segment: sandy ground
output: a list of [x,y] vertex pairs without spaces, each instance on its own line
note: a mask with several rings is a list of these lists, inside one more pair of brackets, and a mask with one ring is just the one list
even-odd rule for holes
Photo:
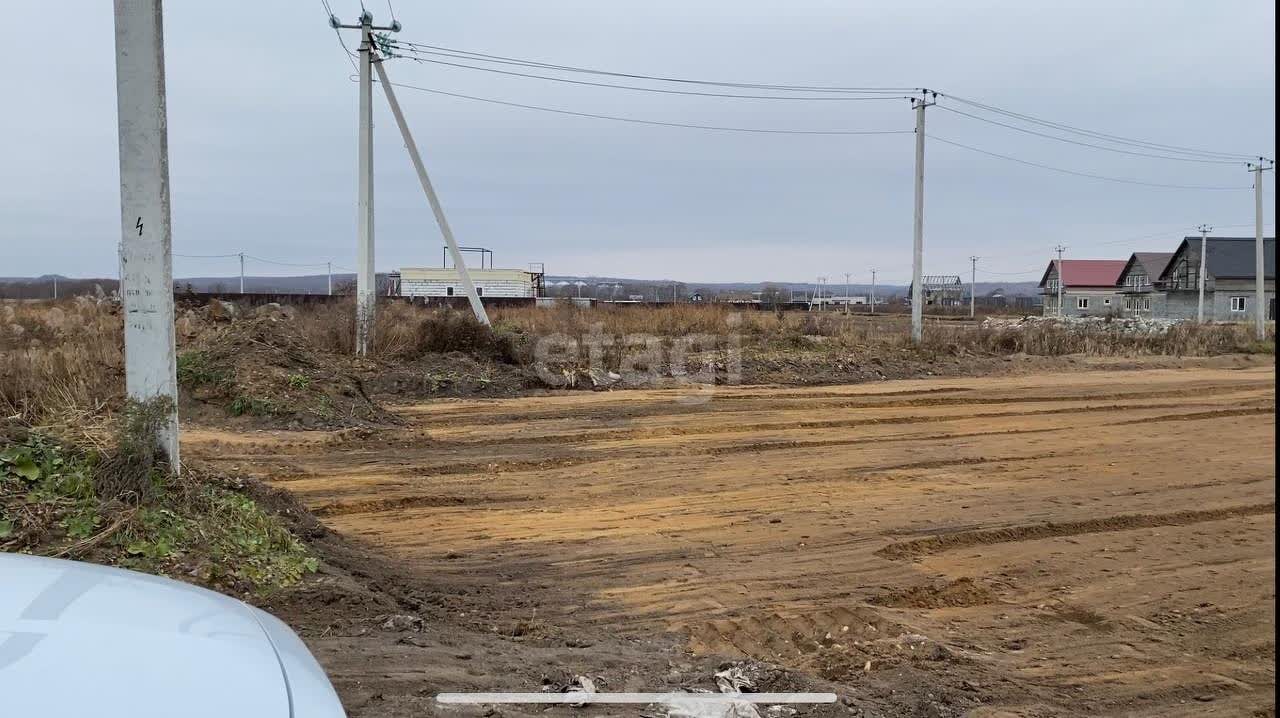
[[[1202,368],[934,379],[809,388],[729,387],[712,392],[639,391],[424,403],[397,407],[406,425],[383,431],[229,433],[211,428],[186,432],[187,451],[234,471],[257,474],[294,493],[330,527],[389,558],[398,571],[427,587],[423,613],[441,628],[416,649],[360,646],[361,631],[303,629],[356,715],[430,712],[430,689],[509,689],[537,674],[530,661],[574,663],[618,675],[607,689],[660,690],[635,684],[668,674],[669,684],[717,657],[748,658],[787,668],[840,691],[846,711],[868,715],[1274,715],[1275,365],[1253,362]],[[542,654],[464,637],[486,631]]]

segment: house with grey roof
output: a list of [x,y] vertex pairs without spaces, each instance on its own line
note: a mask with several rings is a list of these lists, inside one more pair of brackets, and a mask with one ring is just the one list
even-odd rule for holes
[[[1255,317],[1256,241],[1254,237],[1208,237],[1205,241],[1205,320],[1210,321],[1250,321]],[[1156,282],[1162,285],[1165,293],[1165,318],[1196,320],[1198,303],[1201,237],[1187,237],[1182,241]],[[1265,238],[1264,243],[1265,310],[1267,319],[1275,318],[1275,238]]]
[[1132,254],[1121,273],[1117,281],[1122,297],[1123,315],[1130,317],[1165,317],[1167,312],[1165,287],[1160,278],[1173,256],[1174,252],[1137,252]]

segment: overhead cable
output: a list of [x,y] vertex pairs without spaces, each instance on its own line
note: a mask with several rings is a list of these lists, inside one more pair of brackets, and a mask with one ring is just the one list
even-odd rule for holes
[[1025,133],[1065,143],[1128,155],[1176,161],[1212,164],[1225,164],[1236,165],[1243,164],[1242,160],[1213,159],[1186,157],[1141,152],[1110,147],[1057,136],[990,119],[938,104],[936,108],[979,121]]
[[730,82],[683,78],[610,71],[536,61],[492,54],[473,52],[440,46],[409,42],[396,39],[393,44],[400,47],[409,47],[423,54],[432,54],[504,64],[614,77],[674,83],[746,89],[807,92],[862,93],[883,93],[896,94],[918,92],[921,88],[911,87],[856,87]]
[[1087,173],[1044,164],[986,150],[976,147],[946,139],[930,133],[926,136],[939,142],[1008,161],[1070,175],[1126,184],[1172,189],[1216,191],[1236,191],[1252,189],[1248,186],[1226,186],[1186,185],[1159,183]]
[[770,128],[753,128],[661,121],[574,111],[557,108],[513,102],[446,91],[403,83],[392,82],[392,86],[439,95],[499,105],[580,117],[646,125],[741,133],[779,134],[796,135],[877,135],[914,134],[913,130],[809,130]]
[[597,82],[506,70],[415,56],[406,54],[405,58],[421,63],[426,63],[531,79],[536,79],[567,84],[661,94],[741,99],[795,101],[839,101],[892,100],[909,99],[904,95],[899,96],[887,95],[814,95],[802,96],[780,95],[756,95],[657,88],[601,82]]
[[1151,150],[1206,157],[1226,159],[1250,160],[1259,159],[1254,155],[1239,153],[1209,151],[1153,142],[1085,129],[1016,112],[947,93],[938,93],[943,97],[993,113],[1035,124],[1118,144],[1139,147]]

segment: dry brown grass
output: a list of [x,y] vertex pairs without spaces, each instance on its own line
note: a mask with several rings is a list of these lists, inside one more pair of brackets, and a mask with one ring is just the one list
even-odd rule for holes
[[28,424],[60,427],[64,433],[83,437],[99,433],[103,411],[122,405],[123,398],[123,323],[117,306],[81,299],[56,302],[0,304],[0,413]]
[[[552,309],[508,308],[492,312],[496,328],[537,337],[556,333],[580,337],[597,330],[607,335],[647,334],[664,338],[700,334],[742,336],[745,346],[781,348],[888,348],[897,350],[913,348],[906,319],[900,316],[873,318],[826,313],[739,311],[725,305],[687,305],[668,307],[634,306],[583,308],[566,305]],[[1121,322],[1068,325],[1049,322],[985,326],[966,322],[926,320],[925,338],[918,350],[927,355],[967,353],[994,355],[1025,354],[1047,356],[1082,354],[1105,356],[1155,355],[1204,356],[1231,353],[1274,353],[1274,327],[1267,342],[1256,342],[1250,324],[1177,324],[1165,332],[1151,334],[1127,330]]]
[[[417,359],[428,354],[461,352],[485,359],[529,365],[537,339],[555,334],[577,338],[599,333],[614,337],[646,335],[666,340],[693,335],[739,338],[747,360],[755,352],[816,358],[841,354],[876,356],[878,351],[913,355],[925,363],[935,356],[1024,354],[1048,356],[1083,354],[1110,356],[1158,355],[1201,356],[1227,353],[1274,353],[1274,328],[1267,342],[1254,341],[1250,326],[1236,324],[1198,325],[1186,323],[1154,335],[1124,331],[1120,324],[1062,325],[1044,322],[988,326],[950,321],[929,321],[922,346],[913,347],[905,317],[849,317],[834,313],[740,311],[723,305],[631,306],[584,308],[567,305],[550,308],[494,308],[494,330],[479,326],[467,311],[442,310],[391,302],[379,306],[371,363]],[[102,419],[123,404],[123,324],[118,305],[81,299],[56,302],[0,303],[0,417],[13,417],[28,425],[60,428],[59,433],[80,438],[101,437]],[[291,350],[350,358],[354,350],[354,310],[350,302],[298,308],[287,324]],[[198,337],[209,337],[220,325],[204,322]]]

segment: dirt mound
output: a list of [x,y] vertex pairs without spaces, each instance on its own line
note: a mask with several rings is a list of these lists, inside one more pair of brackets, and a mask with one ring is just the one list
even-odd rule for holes
[[[187,464],[181,476],[171,476],[162,457],[138,454],[137,444],[154,444],[154,429],[126,418],[112,448],[100,449],[65,443],[52,436],[0,420],[0,550],[80,560],[169,576],[238,596],[263,595],[295,584],[317,569],[319,563],[279,514],[258,503],[239,480]],[[137,441],[125,441],[131,433]]]
[[204,418],[242,417],[249,423],[309,429],[352,427],[392,422],[394,418],[368,397],[360,380],[352,369],[353,359],[315,350],[284,315],[265,315],[237,320],[202,333],[177,357],[181,408]]
[[872,603],[889,607],[930,609],[934,608],[965,607],[984,605],[995,601],[995,596],[990,589],[965,576],[954,581],[927,586],[918,586],[881,595],[872,599]]
[[446,353],[428,353],[416,358],[380,361],[374,370],[363,371],[360,375],[368,395],[392,401],[401,401],[448,397],[497,397],[516,396],[528,389],[542,385],[532,373],[516,365],[486,357],[479,357],[457,351]]

